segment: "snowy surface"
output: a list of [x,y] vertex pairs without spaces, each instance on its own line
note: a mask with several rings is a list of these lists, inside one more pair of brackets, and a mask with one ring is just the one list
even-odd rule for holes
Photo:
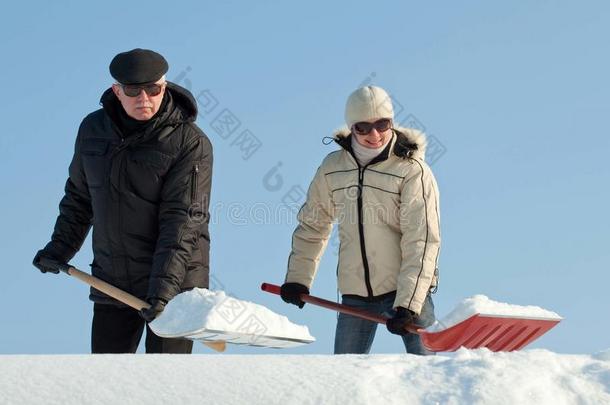
[[592,355],[562,355],[543,350],[536,350],[508,353],[495,353],[485,350],[470,351],[462,349],[451,356],[418,357],[411,355],[345,355],[339,356],[307,355],[150,355],[12,355],[0,356],[0,404],[34,404],[261,404],[537,404],[610,404],[610,350]]
[[297,325],[289,321],[287,317],[277,314],[261,305],[233,298],[227,295],[222,291],[213,291],[201,288],[197,288],[180,294],[170,301],[161,315],[150,324],[151,329],[158,335],[167,337],[189,335],[201,330],[211,330],[244,333],[253,332],[252,324],[258,326],[257,333],[269,336],[315,341],[306,326]]
[[510,304],[494,301],[483,295],[476,295],[466,299],[457,305],[455,309],[446,316],[429,327],[426,331],[433,332],[437,332],[450,327],[476,314],[541,319],[552,319],[561,320],[562,318],[557,314],[551,311],[535,306],[523,306]]

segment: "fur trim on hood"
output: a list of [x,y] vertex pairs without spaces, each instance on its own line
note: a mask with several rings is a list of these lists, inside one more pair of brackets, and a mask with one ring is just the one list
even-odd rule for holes
[[[396,134],[396,141],[394,145],[394,154],[400,157],[407,158],[412,158],[425,160],[425,153],[427,145],[426,137],[424,133],[416,129],[404,127],[399,127],[394,129],[394,133]],[[347,126],[343,126],[343,127],[333,132],[332,138],[340,145],[345,148],[346,141],[352,133]]]

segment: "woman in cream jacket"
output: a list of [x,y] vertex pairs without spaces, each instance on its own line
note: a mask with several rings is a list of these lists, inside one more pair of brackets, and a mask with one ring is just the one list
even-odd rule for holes
[[[326,157],[317,171],[308,191],[307,200],[298,214],[299,224],[294,232],[286,277],[281,290],[283,299],[302,308],[300,294],[309,292],[317,270],[320,258],[327,244],[334,222],[338,222],[340,242],[338,270],[338,285],[344,304],[390,317],[387,326],[391,332],[402,336],[407,352],[417,354],[431,354],[423,346],[418,336],[404,330],[409,323],[425,328],[434,322],[434,306],[430,295],[437,285],[438,275],[437,264],[440,247],[439,194],[435,179],[428,165],[424,162],[426,142],[424,134],[411,128],[393,128],[393,109],[390,96],[380,87],[368,86],[354,91],[348,99],[345,113],[347,128],[334,133],[334,140],[341,148]],[[369,353],[376,330],[376,323],[340,313],[335,338],[335,353]]]

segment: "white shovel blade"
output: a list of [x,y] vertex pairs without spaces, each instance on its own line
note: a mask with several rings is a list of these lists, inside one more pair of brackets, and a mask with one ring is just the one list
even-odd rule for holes
[[244,345],[271,348],[289,348],[296,347],[311,343],[315,341],[315,339],[310,340],[286,337],[272,336],[261,334],[241,332],[224,331],[207,329],[202,329],[179,335],[172,335],[158,336],[169,338],[175,338],[180,337],[196,341],[207,342],[225,341],[227,344]]

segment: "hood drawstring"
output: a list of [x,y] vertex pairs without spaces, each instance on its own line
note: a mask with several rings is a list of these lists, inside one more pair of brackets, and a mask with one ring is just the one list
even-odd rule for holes
[[332,143],[332,142],[336,140],[332,137],[326,136],[322,138],[322,142],[324,145],[328,145]]

